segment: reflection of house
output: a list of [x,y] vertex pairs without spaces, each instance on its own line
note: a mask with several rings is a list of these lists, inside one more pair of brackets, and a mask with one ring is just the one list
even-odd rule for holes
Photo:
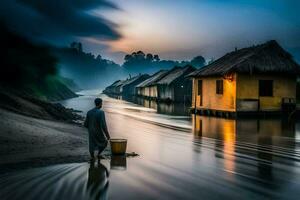
[[[296,132],[295,131],[295,124],[279,119],[229,119],[212,117],[196,115],[193,115],[193,131],[195,136],[199,136],[207,138],[211,138],[223,141],[225,143],[235,145],[236,142],[241,143],[247,143],[263,145],[269,145],[271,141],[271,143],[276,146],[293,148],[296,145],[294,140]],[[292,139],[279,139],[279,137],[290,138]],[[262,139],[265,139],[268,138],[268,141]]]
[[164,77],[157,82],[154,86],[157,90],[158,100],[167,101],[180,102],[184,102],[190,99],[191,98],[192,90],[192,82],[185,76],[194,71],[195,71],[195,68],[191,66],[186,66],[184,67],[175,67],[169,71],[168,72]]
[[289,149],[292,153],[296,147],[295,139],[296,135],[295,124],[279,119],[229,119],[203,116],[197,115],[193,115],[193,127],[194,137],[196,142],[207,140],[205,143],[208,145],[215,146],[216,151],[215,156],[222,157],[224,158],[224,168],[230,171],[241,172],[241,174],[250,173],[251,170],[243,168],[239,168],[241,163],[249,163],[244,160],[249,160],[249,162],[257,161],[257,172],[259,176],[272,179],[272,166],[269,162],[273,159],[274,152],[285,152],[278,149]]
[[153,100],[146,98],[141,97],[137,97],[134,102],[135,103],[136,103],[145,107],[150,108],[156,110],[157,110],[157,105],[158,103],[154,100]]
[[189,115],[189,107],[185,106],[184,104],[174,103],[170,103],[160,102],[147,98],[140,97],[136,97],[134,101],[133,102],[137,104],[141,105],[145,107],[153,109],[157,111],[157,113],[161,114],[176,115],[176,116]]
[[188,115],[190,114],[188,107],[187,107],[183,104],[173,103],[169,103],[159,102],[157,106],[157,113],[171,115],[179,116]]
[[140,96],[146,97],[150,97],[155,98],[157,97],[157,92],[156,87],[153,86],[156,82],[160,80],[167,72],[167,70],[162,70],[154,74],[147,79],[136,86],[136,94]]
[[300,74],[299,65],[293,61],[292,57],[280,47],[276,41],[270,41],[264,44],[242,49],[229,53],[210,64],[190,74],[193,79],[193,91],[192,104],[194,108],[202,113],[212,113],[215,111],[223,111],[237,113],[259,111],[278,111],[282,110],[283,106],[295,106],[296,92],[296,76]]
[[[271,143],[276,146],[291,148],[295,148],[295,136],[296,132],[295,128],[295,124],[281,119],[276,118],[270,119],[229,119],[195,115],[192,116],[193,124],[193,131],[195,136],[200,136],[206,138],[211,138],[215,139],[220,140],[224,143],[235,145],[237,142],[246,144],[247,143],[263,145],[268,145]],[[280,139],[280,137],[288,138],[290,139]]]

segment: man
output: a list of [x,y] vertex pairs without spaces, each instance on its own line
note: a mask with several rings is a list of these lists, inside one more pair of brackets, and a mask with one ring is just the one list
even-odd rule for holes
[[94,102],[95,104],[95,108],[91,109],[87,114],[84,124],[85,127],[88,128],[89,136],[89,150],[91,158],[92,159],[94,159],[94,151],[98,149],[98,157],[99,159],[101,153],[106,147],[110,138],[106,123],[105,116],[105,114],[103,110],[101,110],[102,106],[102,99],[100,98],[96,98]]

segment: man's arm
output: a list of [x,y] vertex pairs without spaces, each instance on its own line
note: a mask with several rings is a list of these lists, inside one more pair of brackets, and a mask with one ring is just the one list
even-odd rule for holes
[[84,123],[84,127],[88,128],[88,115],[87,113]]
[[110,136],[108,131],[106,122],[104,110],[102,113],[102,117],[101,121],[103,129],[104,132],[108,140],[110,139]]

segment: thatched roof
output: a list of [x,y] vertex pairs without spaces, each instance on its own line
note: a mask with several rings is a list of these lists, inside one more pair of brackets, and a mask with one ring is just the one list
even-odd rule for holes
[[112,83],[112,84],[105,88],[105,90],[108,90],[114,87],[122,81],[120,80],[118,80]]
[[149,77],[149,75],[147,74],[141,74],[143,75],[139,75],[132,78],[126,80],[122,83],[122,87],[123,87],[130,84],[135,82],[136,81],[143,79],[143,80]]
[[175,67],[168,72],[162,79],[157,82],[157,84],[165,84],[169,85],[170,84],[177,79],[181,77],[183,77],[192,72],[196,69],[195,68],[191,66],[188,65],[184,67]]
[[300,75],[300,68],[298,64],[293,60],[291,55],[282,48],[274,39],[263,44],[251,47],[245,48],[229,53],[210,64],[189,74],[190,77],[207,76],[223,76],[235,72],[239,73],[256,74],[268,73],[271,74],[279,74]]
[[109,86],[110,87],[112,87],[120,83],[121,81],[122,80],[118,80],[116,81]]
[[119,81],[112,86],[114,87],[119,87],[123,85],[127,80],[121,80]]
[[159,71],[154,74],[149,78],[137,85],[136,87],[145,87],[150,86],[154,84],[162,78],[168,71],[166,70],[161,70]]

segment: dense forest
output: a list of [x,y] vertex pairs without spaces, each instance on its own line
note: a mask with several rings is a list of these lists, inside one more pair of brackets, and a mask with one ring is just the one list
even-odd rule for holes
[[142,51],[138,51],[131,54],[129,54],[125,55],[124,60],[123,66],[129,73],[136,74],[141,72],[146,73],[152,73],[161,69],[169,69],[175,66],[182,66],[191,65],[198,68],[204,66],[206,62],[203,56],[198,56],[194,58],[190,61],[181,61],[165,60],[161,60],[159,56],[160,55],[154,55],[150,53],[146,54]]
[[58,60],[51,52],[49,46],[36,44],[8,30],[4,24],[0,24],[0,38],[2,47],[0,66],[1,66],[0,83],[1,88],[8,88],[15,89],[42,99],[53,100],[57,100],[77,96],[65,85],[71,82],[66,79],[59,76],[57,68]]

